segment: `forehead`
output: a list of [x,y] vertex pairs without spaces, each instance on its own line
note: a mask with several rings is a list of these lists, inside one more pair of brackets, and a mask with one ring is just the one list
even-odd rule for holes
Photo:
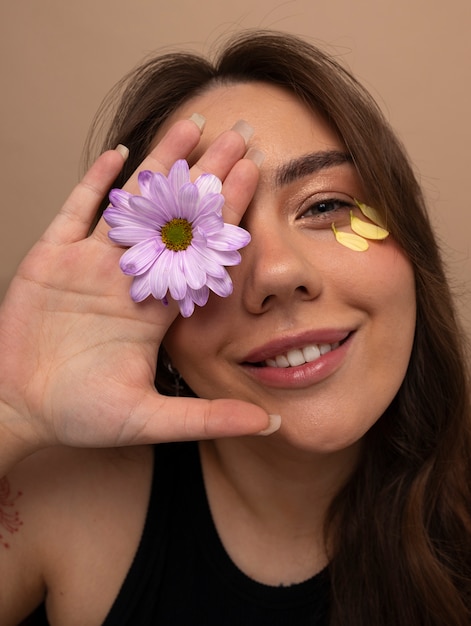
[[254,129],[254,134],[250,142],[251,146],[263,150],[268,161],[273,160],[278,163],[281,153],[284,159],[319,150],[344,149],[343,144],[336,133],[325,121],[322,116],[309,108],[292,93],[284,88],[261,82],[253,82],[211,87],[208,91],[191,99],[180,107],[167,121],[161,132],[176,120],[190,117],[194,113],[203,114],[207,120],[202,139],[200,149],[203,150],[218,135],[231,127],[238,121],[242,119],[248,122]]

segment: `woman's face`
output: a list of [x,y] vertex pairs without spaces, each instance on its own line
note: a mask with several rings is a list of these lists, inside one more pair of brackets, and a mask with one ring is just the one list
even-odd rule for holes
[[412,267],[391,236],[383,241],[371,241],[368,251],[356,252],[336,242],[331,225],[334,221],[338,229],[349,233],[351,197],[369,203],[352,163],[329,161],[315,158],[328,150],[345,154],[345,147],[331,128],[291,94],[279,88],[261,83],[217,87],[183,105],[171,119],[189,117],[195,110],[208,118],[200,149],[204,149],[217,135],[244,118],[256,129],[249,145],[265,152],[259,186],[241,224],[251,233],[251,242],[242,252],[242,264],[229,269],[235,289],[228,299],[212,295],[206,307],[197,308],[190,319],[178,318],[167,334],[165,345],[172,361],[192,389],[203,398],[243,398],[282,416],[282,428],[274,436],[300,448],[319,451],[340,450],[359,440],[390,404],[404,377],[411,352],[415,322],[415,291]]

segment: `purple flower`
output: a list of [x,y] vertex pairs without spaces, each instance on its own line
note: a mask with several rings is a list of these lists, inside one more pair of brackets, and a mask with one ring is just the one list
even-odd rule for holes
[[114,242],[130,248],[120,258],[121,271],[134,277],[130,292],[133,300],[139,303],[150,295],[166,304],[168,295],[178,302],[182,316],[189,317],[193,313],[195,304],[202,306],[206,304],[210,290],[222,297],[226,297],[232,293],[232,281],[225,267],[239,264],[242,258],[237,250],[250,242],[250,233],[239,227],[224,223],[222,216],[223,199],[221,181],[213,174],[203,174],[194,183],[190,182],[189,166],[185,160],[179,160],[172,166],[167,177],[160,173],[145,171],[139,172],[138,181],[142,195],[133,195],[121,189],[113,189],[110,193],[111,206],[104,211],[104,219],[112,227],[108,235]]

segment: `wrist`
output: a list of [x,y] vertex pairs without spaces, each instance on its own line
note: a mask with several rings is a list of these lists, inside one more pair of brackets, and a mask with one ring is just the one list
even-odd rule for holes
[[26,419],[10,406],[0,400],[0,477],[4,476],[11,468],[28,456],[42,448],[47,447],[47,443],[41,443],[40,438],[30,427],[29,420]]

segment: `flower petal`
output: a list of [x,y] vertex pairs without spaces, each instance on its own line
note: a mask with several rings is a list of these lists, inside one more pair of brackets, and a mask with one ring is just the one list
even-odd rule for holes
[[237,226],[229,224],[224,224],[222,231],[212,236],[207,237],[208,246],[217,250],[237,250],[245,246],[250,242],[251,238],[250,234],[245,230]]
[[389,232],[388,231],[373,223],[364,221],[355,216],[351,210],[350,214],[351,218],[351,227],[353,231],[359,235],[368,239],[377,240],[382,240],[389,236]]
[[149,283],[151,292],[154,298],[161,300],[166,296],[169,285],[169,279],[170,275],[168,269],[168,256],[172,253],[165,248],[160,256],[158,262],[153,265],[149,272]]
[[119,226],[110,230],[109,237],[114,242],[124,246],[133,246],[141,242],[141,241],[150,239],[156,236],[155,229],[147,228],[137,225],[128,225],[126,226]]
[[142,194],[146,197],[151,197],[152,194],[151,189],[151,183],[153,176],[153,172],[149,170],[143,170],[138,173],[138,184]]
[[240,264],[241,260],[241,254],[236,250],[231,251],[219,251],[219,255],[221,255],[221,264],[226,267],[233,266]]
[[175,195],[169,182],[165,176],[160,173],[154,173],[150,181],[150,194],[149,198],[159,209],[161,214],[166,222],[177,216],[178,209]]
[[134,277],[131,287],[130,292],[131,298],[136,302],[140,302],[146,299],[151,293],[149,281],[149,271],[139,276]]
[[180,309],[181,315],[184,317],[190,317],[194,310],[194,304],[197,304],[199,306],[203,306],[207,303],[209,296],[209,288],[205,285],[200,289],[196,290],[188,289],[186,296],[178,302]]
[[221,297],[226,297],[230,295],[233,290],[233,286],[232,281],[229,275],[225,269],[225,275],[223,278],[208,276],[207,280],[207,284],[210,289],[215,293]]
[[133,196],[128,192],[118,188],[110,190],[109,197],[110,203],[114,206],[122,210],[126,210],[129,209],[129,199]]
[[216,235],[223,230],[224,222],[221,215],[220,215],[213,212],[209,213],[198,213],[193,222],[194,228],[198,230],[205,235],[205,241],[207,236]]
[[199,198],[197,187],[192,183],[185,183],[180,189],[178,193],[178,199],[179,215],[176,215],[191,222],[196,218]]
[[202,288],[198,289],[189,289],[189,294],[192,298],[195,303],[199,306],[203,306],[207,303],[209,296],[209,289],[206,284]]
[[215,194],[211,193],[204,196],[200,198],[199,209],[198,213],[204,215],[209,213],[218,215],[222,220],[222,208],[224,205],[225,200],[223,194]]
[[167,213],[165,209],[161,208],[158,204],[151,200],[142,196],[132,196],[129,202],[131,211],[127,214],[135,220],[152,225],[157,228],[167,220]]
[[222,187],[222,183],[220,179],[216,176],[212,174],[208,173],[204,173],[196,179],[195,184],[199,191],[201,197],[211,193],[220,194]]
[[189,288],[194,289],[200,289],[205,284],[207,275],[204,266],[200,263],[200,259],[197,252],[191,246],[184,252],[185,258],[183,266],[183,271]]
[[178,303],[182,317],[187,318],[191,316],[194,311],[194,302],[190,294],[186,294],[185,298],[181,299]]
[[369,247],[368,241],[362,237],[356,234],[339,231],[337,231],[334,224],[332,224],[332,228],[335,235],[336,240],[342,245],[355,251],[366,251]]
[[139,242],[130,248],[121,256],[120,263],[121,270],[127,275],[139,275],[147,271],[155,262],[165,247],[156,237]]
[[361,202],[354,198],[356,204],[360,209],[364,216],[371,220],[374,223],[382,228],[387,229],[381,216],[377,210]]
[[174,300],[179,300],[185,297],[187,289],[187,284],[185,280],[184,274],[179,265],[179,256],[181,253],[175,252],[165,249],[160,257],[159,262],[155,264],[150,273],[150,284],[153,296],[158,299],[162,299],[168,291]]
[[184,253],[176,252],[171,255],[171,264],[169,270],[169,290],[171,297],[175,300],[180,300],[184,298],[188,287],[183,268],[183,257]]
[[189,168],[188,164],[186,160],[181,159],[176,161],[169,171],[168,175],[168,179],[170,187],[175,197],[177,197],[180,188],[186,183],[190,182],[190,177]]
[[160,230],[159,226],[155,221],[150,219],[144,215],[129,211],[130,212],[123,213],[119,216],[113,212],[118,210],[110,207],[110,211],[105,219],[113,228],[131,226],[138,226],[142,228],[150,229],[153,231],[154,235],[159,234]]
[[129,211],[124,211],[118,208],[112,206],[108,206],[103,213],[103,217],[106,223],[113,228],[117,226],[124,226],[134,224],[135,221],[132,216],[129,215]]
[[193,239],[191,246],[197,255],[198,262],[201,267],[203,267],[206,274],[216,276],[222,277],[225,271],[223,265],[217,255],[221,254],[216,251],[212,251],[204,246],[199,246]]
[[231,266],[239,264],[241,260],[240,252],[236,251],[221,251],[206,247],[202,249],[198,249],[199,254],[203,257],[206,269],[207,272],[213,275],[220,275],[221,272],[215,273],[214,266],[220,268],[224,266]]

